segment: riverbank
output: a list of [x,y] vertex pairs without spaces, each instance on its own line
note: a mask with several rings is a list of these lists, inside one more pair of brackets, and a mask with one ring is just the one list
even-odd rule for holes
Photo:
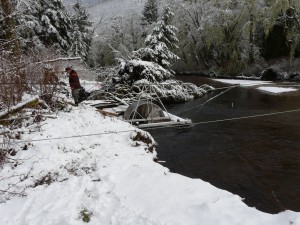
[[[207,72],[189,71],[181,72],[177,72],[175,73],[179,76],[197,76],[206,78],[210,78],[215,79],[213,78],[224,79],[246,80],[252,80],[273,81],[300,81],[300,74],[299,69],[290,70],[290,69],[285,67],[281,69],[280,65],[274,65],[269,67],[268,67],[258,72],[252,73],[247,72],[243,73],[227,75],[212,71]],[[299,61],[298,59],[298,64],[300,64]]]
[[240,197],[214,187],[208,183],[197,179],[191,179],[168,171],[168,169],[154,162],[156,154],[153,150],[154,140],[147,134],[118,119],[104,116],[100,114],[93,108],[82,105],[67,112],[59,112],[56,119],[49,118],[42,123],[39,131],[30,133],[23,129],[20,139],[16,146],[18,150],[15,156],[9,156],[13,163],[8,163],[2,166],[0,190],[7,190],[1,193],[0,216],[0,224],[10,225],[33,225],[42,224],[47,225],[76,224],[118,224],[122,225],[142,224],[167,224],[171,225],[182,224],[192,225],[197,224],[223,225],[242,224],[248,225],[260,224],[281,225],[300,224],[300,213],[286,211],[276,215],[267,214],[246,206]]

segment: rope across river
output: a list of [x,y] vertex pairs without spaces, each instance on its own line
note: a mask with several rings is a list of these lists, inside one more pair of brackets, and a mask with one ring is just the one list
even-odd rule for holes
[[[229,118],[204,121],[197,122],[191,124],[194,126],[205,124],[219,123],[226,122],[241,120],[248,119],[273,116],[287,114],[300,112],[300,108],[296,108],[298,109],[293,109],[289,110],[274,112],[260,114],[252,115],[237,117]],[[99,136],[111,134],[125,133],[135,131],[137,131],[137,129],[128,129],[130,130],[116,131],[108,131],[100,133],[90,134],[86,134],[70,136],[62,137],[55,137],[51,138],[39,139],[23,141],[18,141],[12,143],[16,144],[32,142],[46,141],[63,139],[80,138],[82,137]],[[226,89],[226,90],[215,96],[209,99],[205,102],[201,104],[191,108],[185,110],[180,112],[180,113],[202,106],[223,94],[236,87],[240,85],[233,85],[235,86],[231,86],[223,88],[218,88],[221,89]],[[162,127],[157,127],[147,128],[146,130],[158,129],[171,128],[175,126],[164,126]],[[0,143],[0,144],[4,144],[6,143],[1,142]]]
[[[281,111],[270,113],[260,114],[245,116],[229,118],[213,120],[208,121],[204,121],[193,123],[191,124],[194,126],[205,124],[219,123],[223,122],[227,122],[239,120],[255,118],[263,117],[274,116],[284,114],[300,112],[300,108],[298,109],[294,109],[285,111]],[[174,126],[165,126],[163,127],[147,128],[147,130],[154,129],[170,128]]]
[[209,102],[224,94],[234,88],[238,87],[240,85],[236,85],[227,87],[224,88],[220,88],[212,90],[212,91],[217,90],[221,90],[226,89],[226,90],[211,98],[206,101],[205,102],[190,108],[184,110],[177,113],[178,114],[183,114],[181,113],[186,112],[199,107],[202,106],[203,106]]
[[[282,111],[270,113],[261,114],[246,116],[230,118],[222,119],[207,121],[203,121],[191,124],[195,126],[203,124],[207,124],[225,122],[240,120],[247,119],[262,117],[273,116],[284,114],[300,112],[300,108],[298,109],[289,110],[285,111]],[[46,141],[63,139],[78,138],[82,137],[99,136],[111,134],[125,133],[135,131],[137,131],[137,129],[128,129],[130,130],[116,131],[109,131],[100,133],[90,134],[77,135],[64,137],[59,137],[40,139],[31,140],[23,141],[19,141],[13,143],[16,144],[32,142]],[[147,128],[147,130],[156,129],[170,128],[173,127],[174,129],[174,126],[165,126],[163,127]],[[0,143],[0,144],[4,144],[5,143]]]

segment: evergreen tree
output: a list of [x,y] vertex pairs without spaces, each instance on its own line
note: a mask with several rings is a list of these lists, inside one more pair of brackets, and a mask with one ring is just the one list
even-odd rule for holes
[[150,24],[157,22],[158,16],[158,5],[157,0],[147,0],[147,2],[146,2],[142,13],[143,15],[143,16],[142,20],[148,22]]
[[14,30],[16,38],[15,39],[19,41],[20,45],[23,50],[27,50],[27,48],[37,48],[41,49],[43,47],[55,47],[65,52],[70,48],[72,41],[72,35],[73,30],[69,16],[61,0],[26,0],[22,1],[11,1],[12,7],[15,11],[8,18],[15,22],[15,26],[10,25],[6,20],[4,23],[0,23],[0,29],[10,31],[5,27],[8,25]]
[[82,56],[86,60],[90,49],[92,39],[92,35],[93,31],[89,28],[91,27],[92,23],[88,20],[89,16],[86,11],[78,1],[73,7],[74,11],[74,14],[71,19],[73,28],[74,30],[72,37],[73,42],[70,49],[69,48],[69,53],[76,56]]
[[71,38],[72,26],[71,21],[67,12],[61,0],[39,0],[40,6],[37,13],[37,17],[40,21],[40,27],[37,27],[36,31],[40,39],[46,47],[51,46],[56,46],[61,48],[62,50],[67,51],[70,47],[73,40]]
[[[72,16],[67,11],[62,1],[63,0],[26,0],[22,1],[12,1],[10,6],[11,10],[16,8],[13,14],[11,11],[11,16],[6,16],[11,22],[8,23],[8,19],[4,20],[5,16],[4,8],[7,4],[1,5],[0,12],[0,29],[1,27],[0,37],[2,40],[9,39],[6,37],[8,31],[13,30],[16,36],[15,40],[18,40],[22,49],[26,51],[28,48],[39,49],[53,47],[59,50],[63,53],[67,53],[81,56],[86,59],[91,44],[92,36],[92,31],[88,28],[92,25],[88,20],[88,15],[83,7],[78,2],[74,6],[74,13]],[[10,0],[2,0],[1,2],[10,2]],[[11,23],[15,21],[15,26]]]
[[177,60],[180,58],[169,50],[169,48],[178,48],[177,44],[178,40],[175,33],[178,31],[176,27],[170,24],[174,13],[171,12],[169,7],[165,7],[162,20],[158,22],[156,27],[153,29],[151,34],[146,37],[145,43],[147,47],[137,50],[134,55],[142,59],[142,60],[149,61],[157,63],[166,69],[170,69],[170,60]]
[[19,13],[16,13],[16,20],[18,24],[17,29],[18,40],[19,40],[21,48],[26,51],[29,48],[36,48],[38,45],[40,49],[43,45],[42,41],[38,34],[42,32],[42,28],[40,24],[41,22],[38,17],[38,13],[41,7],[39,1],[35,1],[27,0],[28,1],[23,1],[19,3]]

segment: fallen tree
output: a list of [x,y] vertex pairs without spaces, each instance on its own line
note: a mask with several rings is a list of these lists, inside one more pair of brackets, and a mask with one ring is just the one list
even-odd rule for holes
[[12,114],[19,111],[20,110],[31,105],[36,105],[38,104],[40,99],[39,100],[39,96],[35,96],[25,101],[18,103],[17,105],[13,106],[12,107],[0,112],[0,119],[2,119],[10,115],[11,114]]

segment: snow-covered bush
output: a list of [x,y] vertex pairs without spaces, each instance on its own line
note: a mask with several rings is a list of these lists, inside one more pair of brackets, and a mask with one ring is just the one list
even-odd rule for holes
[[[157,23],[157,25],[153,30],[151,34],[147,36],[145,41],[146,47],[132,52],[132,59],[128,60],[120,60],[120,69],[117,75],[113,76],[110,82],[111,86],[109,91],[121,97],[127,96],[128,97],[135,97],[140,91],[144,91],[146,93],[152,94],[151,91],[153,91],[166,102],[184,102],[200,96],[206,91],[199,89],[191,84],[183,84],[178,81],[170,80],[174,78],[174,72],[170,69],[171,61],[172,60],[180,59],[168,49],[177,47],[175,43],[178,42],[175,33],[178,30],[170,24],[173,14],[167,6],[164,11],[163,19]],[[153,89],[148,89],[152,85],[156,87]],[[142,90],[137,86],[143,86]]]
[[[0,68],[0,132],[1,145],[0,143],[1,156],[12,153],[14,149],[13,141],[19,138],[20,134],[18,129],[24,127],[31,127],[35,130],[38,130],[41,122],[44,118],[42,114],[45,113],[50,113],[65,107],[64,98],[59,94],[61,90],[66,88],[59,83],[59,68],[54,62],[48,63],[45,54],[33,54],[30,56],[21,54],[19,55],[15,55],[4,48],[0,55],[0,59],[1,63]],[[49,50],[46,55],[50,56],[52,54]]]
[[165,69],[159,65],[155,63],[141,60],[130,60],[126,62],[125,61],[121,62],[121,67],[119,73],[117,77],[114,77],[115,83],[120,83],[132,85],[135,81],[142,80],[147,80],[153,83],[161,82],[166,80],[169,79],[174,78],[174,75],[169,71]]
[[174,79],[174,75],[172,73],[155,63],[138,60],[130,60],[130,61],[121,63],[121,68],[118,75],[113,76],[111,80],[108,80],[109,85],[107,85],[109,92],[115,95],[120,98],[136,98],[140,93],[148,94],[150,98],[154,94],[158,96],[162,101],[171,103],[178,102],[184,102],[192,100],[199,97],[203,96],[207,91],[212,89],[212,87],[205,85],[198,87],[191,83],[185,83],[181,81]]
[[[119,98],[124,98],[133,100],[138,99],[141,94],[146,97],[150,99],[159,97],[162,102],[167,103],[180,103],[190,101],[196,98],[198,98],[206,94],[208,90],[213,90],[213,87],[205,84],[199,87],[191,83],[185,83],[178,80],[170,79],[160,83],[152,83],[147,80],[143,79],[144,80],[139,80],[135,82],[131,85],[125,84],[117,84],[110,87],[109,92]],[[99,97],[102,98],[103,96],[103,92]]]
[[132,87],[132,88],[138,95],[142,92],[151,93],[149,94],[154,94],[162,100],[163,102],[168,103],[178,103],[190,101],[196,98],[198,98],[202,96],[207,93],[207,91],[214,89],[212,87],[207,85],[203,85],[199,87],[191,83],[185,83],[181,81],[172,79],[156,84],[152,84],[148,82],[144,81],[139,81],[135,83]]

